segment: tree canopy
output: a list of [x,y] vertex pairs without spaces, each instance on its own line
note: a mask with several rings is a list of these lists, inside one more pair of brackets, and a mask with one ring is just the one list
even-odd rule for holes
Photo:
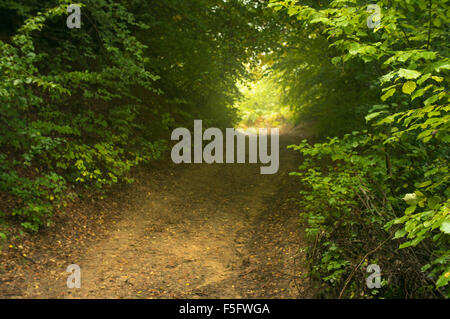
[[[13,220],[31,232],[51,224],[53,214],[61,210],[84,190],[103,192],[116,183],[133,182],[129,172],[134,167],[162,158],[168,149],[171,131],[178,126],[191,127],[194,119],[202,119],[206,127],[232,127],[242,120],[250,126],[263,114],[273,123],[278,123],[280,112],[298,122],[312,122],[315,132],[315,141],[301,141],[289,147],[303,155],[298,171],[291,174],[300,178],[305,187],[297,198],[307,229],[310,276],[319,282],[325,295],[339,297],[402,297],[409,293],[419,297],[448,297],[450,292],[449,109],[449,0],[382,0],[375,2],[362,0],[81,0],[81,28],[66,28],[68,0],[5,0],[0,3],[0,188],[0,219]],[[383,271],[402,274],[387,277],[382,290],[366,290],[361,267],[380,262],[392,265]],[[254,80],[253,93],[242,88]],[[0,239],[7,238],[3,227],[0,222]]]

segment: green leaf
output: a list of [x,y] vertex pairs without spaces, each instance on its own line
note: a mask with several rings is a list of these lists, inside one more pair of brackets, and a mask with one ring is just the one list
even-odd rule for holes
[[445,220],[447,221],[444,221],[440,227],[440,230],[445,233],[448,234],[450,234],[450,222],[449,220]]
[[412,241],[407,241],[409,242],[406,242],[400,245],[399,248],[401,249],[406,248],[412,245]]
[[420,72],[414,70],[404,69],[403,68],[399,70],[398,75],[403,78],[410,80],[410,79],[414,79],[418,78],[421,74]]
[[412,81],[409,81],[405,82],[402,88],[402,92],[410,95],[416,88],[416,83]]
[[409,206],[405,211],[405,215],[408,215],[414,212],[416,208],[415,204],[414,206]]
[[397,91],[395,90],[397,89],[393,88],[389,90],[381,97],[382,102],[383,101],[385,101],[390,97]]
[[422,183],[417,187],[420,188],[426,187],[432,184],[432,181],[428,180],[429,181],[426,181]]
[[372,119],[373,119],[381,114],[388,112],[386,111],[378,111],[380,112],[375,112],[367,115],[365,118],[365,119],[367,122],[371,120]]
[[412,205],[416,205],[417,203],[417,195],[414,193],[408,193],[410,194],[405,194],[405,197],[404,195],[403,199],[407,204]]
[[429,208],[432,209],[438,209],[440,205],[441,199],[439,196],[433,196],[429,198],[428,197],[427,203]]
[[432,79],[438,82],[439,82],[443,81],[443,77],[435,76],[431,76]]
[[429,77],[430,79],[431,73],[427,73],[427,74],[421,76],[419,80],[418,79],[417,84],[421,85],[424,81],[425,82]]
[[450,280],[450,276],[449,272],[445,272],[447,273],[443,273],[439,278],[436,283],[436,287],[439,288],[444,286],[448,284]]
[[404,237],[407,233],[404,229],[401,229],[397,231],[396,232],[393,239],[396,239]]

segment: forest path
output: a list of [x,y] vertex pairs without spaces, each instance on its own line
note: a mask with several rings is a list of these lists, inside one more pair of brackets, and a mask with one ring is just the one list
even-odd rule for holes
[[[127,192],[109,199],[114,206],[125,204],[126,208],[121,210],[116,221],[108,221],[104,235],[86,245],[79,245],[72,240],[71,253],[59,260],[49,262],[36,273],[28,274],[23,291],[15,293],[26,298],[260,298],[289,298],[308,297],[309,290],[300,273],[303,269],[304,257],[299,250],[303,242],[298,217],[298,207],[289,199],[295,196],[299,189],[298,178],[286,176],[299,164],[299,155],[285,147],[302,139],[291,130],[280,135],[280,167],[278,173],[273,175],[260,175],[260,164],[198,164],[184,165],[166,164],[161,169],[142,172],[135,183],[127,187]],[[68,273],[64,271],[71,262],[81,266],[81,289],[67,289],[66,284]]]

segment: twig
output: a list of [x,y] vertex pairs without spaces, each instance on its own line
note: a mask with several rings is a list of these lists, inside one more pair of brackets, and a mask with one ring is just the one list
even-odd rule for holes
[[22,256],[23,258],[28,260],[32,262],[34,264],[38,263],[33,259],[30,257],[26,256]]
[[376,251],[380,248],[388,241],[392,238],[392,235],[391,235],[378,246],[372,250],[370,251],[365,255],[364,256],[358,265],[354,268],[352,272],[346,280],[345,284],[340,293],[338,299],[342,299],[341,298],[348,284],[352,278],[355,273],[362,264],[367,257]]

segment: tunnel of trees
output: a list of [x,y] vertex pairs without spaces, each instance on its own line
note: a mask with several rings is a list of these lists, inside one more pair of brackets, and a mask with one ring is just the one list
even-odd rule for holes
[[[81,28],[66,28],[68,0],[0,0],[0,241],[7,242],[12,228],[38,233],[83,190],[104,193],[115,184],[134,183],[129,170],[167,156],[170,145],[170,132],[177,127],[192,127],[194,119],[202,119],[205,127],[234,127],[242,121],[253,125],[257,113],[265,114],[264,103],[271,100],[270,112],[281,113],[293,123],[310,122],[314,137],[311,141],[300,140],[290,149],[303,155],[297,171],[290,173],[304,184],[296,199],[305,228],[309,270],[308,275],[321,289],[319,295],[337,297],[448,297],[450,293],[449,136],[449,27],[450,7],[447,0],[319,0],[81,0]],[[390,266],[384,269],[382,289],[366,290],[364,266],[381,262]],[[257,82],[259,95],[243,101],[243,86]]]

